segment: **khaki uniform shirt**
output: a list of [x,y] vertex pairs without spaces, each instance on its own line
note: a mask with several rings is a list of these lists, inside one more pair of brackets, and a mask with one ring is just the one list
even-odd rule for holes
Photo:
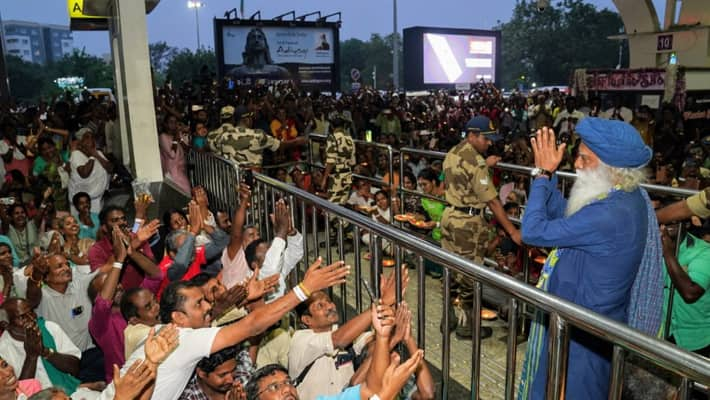
[[225,123],[217,129],[208,134],[208,141],[212,151],[240,165],[261,167],[263,154],[265,148],[275,152],[280,146],[280,141],[273,137],[265,134],[262,130],[242,127],[235,127],[229,123]]
[[475,149],[471,144],[464,140],[449,151],[446,156],[443,165],[446,189],[445,198],[448,203],[455,207],[466,207],[485,208],[486,203],[497,196],[496,190],[490,177],[486,161]]
[[687,198],[686,201],[687,204],[692,213],[702,218],[710,217],[710,203],[708,203],[708,199],[710,196],[710,187],[708,187],[694,195]]

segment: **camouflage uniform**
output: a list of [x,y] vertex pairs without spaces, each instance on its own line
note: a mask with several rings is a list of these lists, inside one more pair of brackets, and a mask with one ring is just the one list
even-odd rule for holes
[[328,135],[326,142],[325,159],[325,164],[333,164],[333,169],[328,177],[327,186],[329,194],[329,201],[342,205],[346,204],[349,197],[350,191],[352,184],[352,166],[356,164],[355,151],[355,146],[352,138],[341,129],[337,129]]
[[229,123],[224,123],[218,128],[208,134],[208,142],[211,150],[225,158],[233,161],[239,165],[258,168],[262,165],[263,150],[268,149],[272,151],[277,151],[280,145],[280,141],[271,136],[267,135],[261,130],[242,127],[235,127]]
[[[483,215],[483,211],[487,202],[495,198],[497,194],[488,170],[485,159],[479,154],[471,144],[464,140],[449,151],[446,156],[443,165],[446,188],[445,197],[450,206],[444,210],[441,221],[441,244],[443,249],[453,252],[482,266],[484,254],[491,231]],[[468,310],[472,307],[473,295],[473,286],[471,280],[465,279],[463,275],[455,274],[454,295],[458,296],[464,309]],[[465,212],[457,210],[453,207],[472,207],[481,210],[479,215],[471,215]]]

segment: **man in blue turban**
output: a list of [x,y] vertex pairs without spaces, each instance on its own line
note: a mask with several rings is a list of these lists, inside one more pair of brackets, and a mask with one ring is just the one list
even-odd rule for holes
[[[564,154],[565,144],[557,145],[554,132],[547,128],[540,129],[531,141],[535,160],[534,179],[522,224],[522,239],[529,245],[554,248],[543,267],[538,287],[562,298],[652,335],[656,333],[661,322],[662,282],[661,250],[656,218],[647,195],[640,186],[645,177],[642,168],[651,160],[652,152],[643,142],[637,131],[628,123],[589,117],[582,120],[575,128],[582,141],[575,162],[577,177],[567,200],[557,188],[557,180],[554,174]],[[609,390],[611,345],[579,329],[572,329],[570,345],[565,398],[577,400],[607,399]],[[548,349],[546,328],[542,312],[540,310],[531,329],[518,399],[544,399],[547,376]]]

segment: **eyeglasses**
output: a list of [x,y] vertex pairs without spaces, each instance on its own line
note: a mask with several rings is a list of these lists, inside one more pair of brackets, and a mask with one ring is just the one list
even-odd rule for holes
[[259,398],[260,395],[266,392],[273,393],[277,392],[283,388],[285,386],[294,387],[294,382],[290,379],[288,378],[284,380],[279,382],[275,382],[270,384],[265,387],[262,391],[258,392],[256,397]]

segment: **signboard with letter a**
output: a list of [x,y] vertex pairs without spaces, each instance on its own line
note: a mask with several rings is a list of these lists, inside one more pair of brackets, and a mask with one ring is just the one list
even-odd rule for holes
[[68,12],[70,19],[70,28],[75,31],[85,31],[108,30],[108,16],[96,15],[96,11],[92,9],[90,0],[67,0],[68,8]]

